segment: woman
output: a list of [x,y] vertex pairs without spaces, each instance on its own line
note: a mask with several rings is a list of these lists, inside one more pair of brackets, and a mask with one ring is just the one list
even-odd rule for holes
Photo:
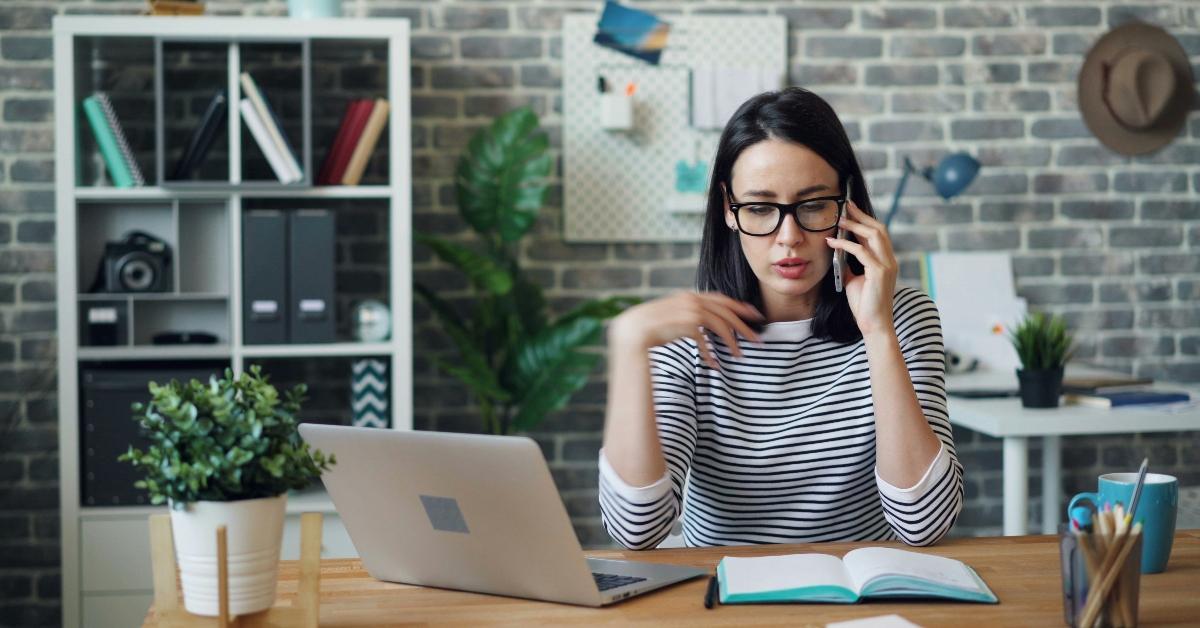
[[[963,484],[946,410],[943,346],[936,307],[921,291],[895,288],[898,267],[886,229],[873,216],[860,169],[840,120],[826,102],[804,89],[790,88],[749,99],[734,115],[723,132],[713,167],[696,293],[680,293],[629,308],[609,328],[610,373],[604,442],[600,455],[600,500],[604,525],[616,541],[631,549],[655,548],[681,514],[685,541],[689,546],[900,539],[915,546],[934,543],[948,531],[962,506]],[[833,251],[844,251],[848,263],[843,293],[834,289]],[[847,238],[835,239],[840,226]]]

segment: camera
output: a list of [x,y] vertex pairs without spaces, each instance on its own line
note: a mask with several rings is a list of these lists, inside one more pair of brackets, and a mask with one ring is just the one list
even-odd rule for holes
[[172,289],[171,259],[172,255],[169,245],[161,239],[142,231],[130,231],[120,240],[107,243],[90,292],[127,293],[167,292]]

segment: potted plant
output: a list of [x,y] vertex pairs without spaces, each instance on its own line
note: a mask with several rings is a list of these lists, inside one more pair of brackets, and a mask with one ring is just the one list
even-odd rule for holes
[[456,165],[455,190],[459,214],[478,236],[476,247],[420,233],[415,239],[468,277],[475,297],[461,311],[426,286],[416,285],[416,294],[431,308],[442,330],[449,336],[459,355],[456,361],[432,358],[439,369],[464,383],[478,400],[486,431],[500,435],[534,427],[550,412],[561,408],[584,384],[601,357],[598,352],[586,350],[601,343],[604,322],[638,299],[623,296],[585,302],[555,320],[548,316],[546,301],[540,288],[523,275],[518,263],[518,244],[539,217],[554,159],[547,152],[549,142],[533,110],[521,107],[496,119],[490,126],[476,133]]
[[218,525],[226,525],[230,611],[235,616],[268,609],[274,604],[277,568],[288,489],[302,489],[336,461],[304,443],[297,432],[297,416],[307,388],[302,384],[295,387],[282,399],[258,366],[252,366],[237,377],[227,368],[222,378],[213,377],[206,383],[197,380],[149,385],[151,402],[134,404],[135,419],[150,442],[145,451],[132,447],[118,459],[130,463],[145,474],[135,485],[147,491],[153,504],[170,504],[173,537],[187,611],[196,615],[218,615],[216,532]]
[[1058,406],[1061,393],[1064,367],[1073,352],[1073,337],[1067,330],[1065,322],[1057,315],[1049,317],[1040,312],[1027,315],[1010,333],[1010,339],[1019,357],[1022,367],[1017,370],[1022,406],[1034,408],[1052,408]]

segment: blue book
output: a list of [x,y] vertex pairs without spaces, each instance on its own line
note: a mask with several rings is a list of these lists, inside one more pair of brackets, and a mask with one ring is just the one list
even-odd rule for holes
[[1145,390],[1141,391],[1130,391],[1084,394],[1065,394],[1063,400],[1067,403],[1091,407],[1106,408],[1145,405],[1157,405],[1187,402],[1191,400],[1191,395],[1185,392]]
[[807,553],[745,558],[724,556],[717,568],[721,604],[752,603],[852,603],[875,598],[924,598],[986,603],[997,603],[998,599],[973,569],[956,559],[886,547],[866,547],[850,551],[842,557],[816,553]]

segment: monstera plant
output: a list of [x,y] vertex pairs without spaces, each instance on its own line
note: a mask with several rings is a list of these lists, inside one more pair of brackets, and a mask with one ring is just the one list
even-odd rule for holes
[[462,312],[428,286],[417,284],[416,295],[428,305],[457,350],[454,359],[433,358],[437,367],[466,385],[478,402],[486,431],[499,434],[530,430],[549,413],[562,408],[583,385],[601,357],[594,348],[602,340],[604,321],[638,300],[630,297],[614,297],[586,302],[552,320],[541,288],[523,275],[518,262],[519,243],[535,222],[542,207],[553,162],[536,114],[529,108],[519,108],[504,115],[474,135],[457,164],[455,185],[459,213],[478,237],[472,245],[418,233],[414,238],[467,277],[474,295]]

